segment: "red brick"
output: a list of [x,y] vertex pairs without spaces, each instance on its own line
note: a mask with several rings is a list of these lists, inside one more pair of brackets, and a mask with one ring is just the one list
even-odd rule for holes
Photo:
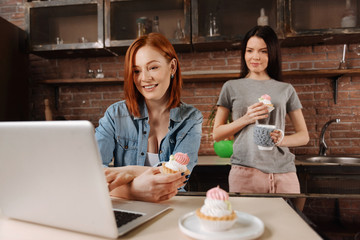
[[213,70],[233,70],[241,72],[240,71],[240,66],[237,66],[234,65],[230,66],[213,66]]
[[314,45],[313,50],[316,54],[316,52],[323,52],[327,53],[332,52],[336,52],[340,50],[340,47],[342,50],[342,44],[341,46],[339,45],[326,45],[322,46],[315,46]]
[[[314,62],[314,68],[323,69],[331,69],[338,68],[339,64],[339,62],[337,61],[321,61],[319,62]],[[320,60],[319,58],[318,60]]]
[[298,54],[302,54],[306,53],[311,54],[312,52],[312,48],[310,47],[293,47],[289,48],[281,48],[281,51],[283,56],[286,55],[290,54],[291,55]]
[[114,100],[118,100],[122,98],[123,96],[123,94],[119,92],[105,92],[101,95],[103,95],[103,99],[108,100],[112,99]]
[[298,69],[303,70],[309,69],[313,69],[313,63],[311,62],[301,62],[297,64],[299,64],[299,65]]
[[200,66],[200,67],[204,66],[208,67],[208,66],[212,67],[210,66],[221,66],[225,65],[225,59],[202,59],[198,60],[194,60],[194,62],[196,67]]

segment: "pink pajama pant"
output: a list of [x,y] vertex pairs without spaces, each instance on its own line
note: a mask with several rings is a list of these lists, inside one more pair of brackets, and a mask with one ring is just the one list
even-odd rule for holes
[[248,193],[300,193],[300,185],[297,177],[296,172],[282,173],[265,173],[257,169],[253,168],[245,167],[237,165],[232,165],[229,175],[229,192]]

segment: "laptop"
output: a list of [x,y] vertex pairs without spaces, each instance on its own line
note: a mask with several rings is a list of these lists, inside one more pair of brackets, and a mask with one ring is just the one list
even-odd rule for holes
[[[3,215],[16,219],[109,238],[117,238],[143,223],[151,219],[170,208],[168,205],[154,203],[116,199],[110,197],[100,155],[94,133],[94,126],[88,121],[40,121],[36,122],[0,122],[0,207]],[[130,217],[130,222],[122,223]],[[120,216],[119,220],[115,220],[115,216]]]

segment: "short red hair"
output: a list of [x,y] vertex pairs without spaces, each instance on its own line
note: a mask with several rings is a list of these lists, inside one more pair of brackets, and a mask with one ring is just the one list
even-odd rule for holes
[[139,102],[144,100],[144,98],[140,92],[137,89],[134,82],[133,69],[136,54],[139,49],[144,46],[149,46],[154,47],[159,50],[164,57],[170,62],[174,58],[176,59],[177,69],[172,80],[170,82],[168,93],[169,98],[167,106],[168,109],[174,108],[180,106],[180,98],[182,85],[182,81],[179,61],[176,53],[171,43],[162,35],[158,33],[150,33],[150,34],[137,38],[130,46],[127,51],[125,57],[124,82],[124,88],[126,104],[129,111],[133,116],[140,117]]

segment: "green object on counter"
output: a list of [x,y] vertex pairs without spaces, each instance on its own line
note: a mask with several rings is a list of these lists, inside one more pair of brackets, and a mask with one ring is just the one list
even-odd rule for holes
[[231,156],[233,152],[233,140],[222,140],[224,141],[214,142],[214,150],[217,155],[222,158],[227,158],[231,157]]

